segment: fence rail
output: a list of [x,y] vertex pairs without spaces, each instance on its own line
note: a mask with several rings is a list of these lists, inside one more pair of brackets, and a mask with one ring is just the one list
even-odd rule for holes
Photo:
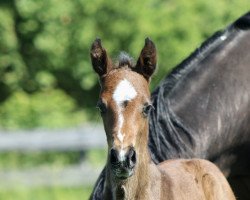
[[80,165],[75,165],[69,166],[59,169],[54,169],[47,166],[38,167],[29,169],[17,170],[4,170],[0,171],[0,189],[11,189],[14,187],[19,187],[19,186],[23,187],[25,186],[30,188],[39,187],[63,186],[70,187],[82,187],[85,185],[93,185],[96,180],[102,169],[98,168],[93,169],[93,167],[86,164],[82,164]]
[[86,150],[92,148],[103,148],[106,146],[106,142],[105,135],[103,129],[100,125],[92,126],[88,125],[88,126],[73,129],[65,130],[42,130],[24,131],[12,132],[4,131],[0,131],[0,152],[13,151],[24,151],[22,152],[29,151],[69,151]]
[[[14,151],[30,153],[39,151],[43,152],[54,151],[79,151],[91,149],[104,149],[106,146],[106,137],[102,126],[98,125],[87,125],[85,126],[72,129],[52,130],[43,130],[17,131],[13,132],[0,130],[0,152],[10,152]],[[42,166],[30,169],[0,170],[0,188],[12,188],[18,186],[38,187],[43,186],[65,186],[69,187],[91,185],[95,182],[102,167],[95,167],[91,166],[87,163],[81,164],[79,160],[79,164],[69,166],[59,169],[54,169],[53,167],[45,166],[47,167]]]

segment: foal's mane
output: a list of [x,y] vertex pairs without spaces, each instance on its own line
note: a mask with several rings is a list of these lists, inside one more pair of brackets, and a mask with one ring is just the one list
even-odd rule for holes
[[[152,158],[156,163],[160,162],[166,159],[175,158],[179,155],[189,155],[189,157],[194,150],[190,149],[195,147],[195,145],[191,128],[184,125],[173,112],[170,108],[168,98],[169,94],[174,90],[176,84],[180,82],[188,73],[198,66],[199,63],[205,58],[210,55],[210,53],[220,46],[226,43],[228,38],[229,39],[236,37],[240,30],[245,30],[250,28],[250,12],[248,12],[226,28],[225,30],[219,31],[215,33],[209,38],[198,48],[188,57],[175,67],[170,74],[165,77],[165,78],[160,84],[153,92],[151,97],[155,110],[151,114],[149,119],[150,127],[150,134],[149,136],[152,143],[149,146],[151,152]],[[166,130],[168,131],[166,134]]]

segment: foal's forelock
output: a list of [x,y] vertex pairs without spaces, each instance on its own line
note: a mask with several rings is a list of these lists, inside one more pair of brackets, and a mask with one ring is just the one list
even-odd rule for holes
[[117,68],[125,67],[126,66],[130,68],[132,68],[134,65],[134,61],[132,57],[127,53],[125,52],[121,52],[118,57],[118,61]]

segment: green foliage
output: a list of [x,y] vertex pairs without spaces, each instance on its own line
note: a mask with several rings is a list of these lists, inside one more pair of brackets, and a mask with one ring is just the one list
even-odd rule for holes
[[[97,36],[102,38],[104,45],[112,57],[116,57],[120,50],[128,51],[132,56],[137,57],[143,45],[145,37],[149,36],[155,41],[158,50],[159,64],[158,72],[152,82],[152,88],[168,73],[171,68],[182,60],[204,40],[215,31],[224,27],[249,9],[249,4],[248,0],[237,1],[233,0],[210,1],[200,0],[187,1],[183,0],[139,0],[135,1],[125,0],[118,1],[112,0],[76,0],[72,1],[64,0],[8,0],[10,1],[0,1],[0,104],[5,104],[0,106],[1,111],[0,122],[1,126],[12,128],[27,128],[39,126],[54,127],[64,125],[66,119],[79,122],[79,115],[70,113],[73,106],[76,113],[83,109],[90,119],[96,119],[93,110],[98,94],[99,87],[97,77],[93,72],[89,60],[89,48],[92,42]],[[48,108],[46,108],[45,103],[39,101],[37,96],[46,97],[44,90],[48,90],[55,95],[47,100]],[[37,117],[38,110],[42,113],[41,109],[50,110],[51,115],[46,118],[41,116]],[[55,96],[57,91],[61,91],[59,95],[65,99],[53,108],[52,103],[58,103]],[[20,107],[21,102],[24,108],[9,108],[15,105]],[[75,106],[65,105],[67,100],[69,105],[74,102]],[[14,112],[15,109],[24,113]],[[68,122],[69,126],[74,122]]]
[[73,99],[68,96],[62,91],[57,89],[57,90],[40,91],[29,95],[27,93],[20,91],[15,92],[9,97],[8,101],[5,101],[0,107],[0,116],[1,120],[0,123],[1,127],[12,129],[23,128],[23,129],[34,128],[40,126],[47,128],[58,128],[68,126],[73,126],[79,124],[85,120],[83,112],[77,111],[75,103]]

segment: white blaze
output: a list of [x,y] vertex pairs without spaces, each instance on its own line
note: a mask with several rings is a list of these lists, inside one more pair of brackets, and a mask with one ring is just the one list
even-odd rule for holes
[[126,79],[124,79],[118,84],[113,94],[113,99],[116,103],[118,111],[118,134],[117,136],[121,143],[122,141],[123,143],[124,135],[121,131],[123,125],[124,119],[123,115],[122,114],[122,105],[125,101],[129,101],[135,98],[137,94],[132,84]]
[[126,79],[124,79],[118,84],[114,92],[113,97],[114,101],[119,105],[123,103],[125,101],[129,101],[135,98],[137,94],[137,93],[131,83]]
[[125,160],[125,156],[126,152],[122,149],[119,153],[119,157],[121,161],[124,161]]

